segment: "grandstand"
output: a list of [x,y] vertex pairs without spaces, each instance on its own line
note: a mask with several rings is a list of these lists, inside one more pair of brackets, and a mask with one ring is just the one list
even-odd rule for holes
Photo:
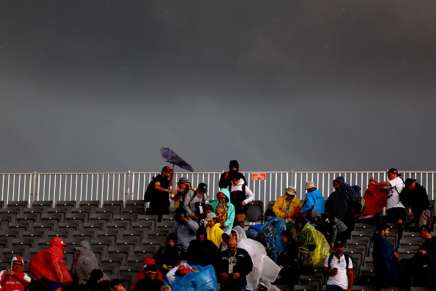
[[[26,262],[41,248],[48,246],[49,239],[53,236],[58,235],[64,238],[67,245],[65,257],[68,267],[72,264],[74,248],[83,240],[89,240],[93,249],[100,261],[103,271],[113,278],[119,278],[131,283],[132,276],[142,269],[142,258],[148,255],[152,256],[165,241],[166,236],[174,229],[174,220],[172,215],[164,216],[161,222],[157,222],[157,217],[144,213],[144,204],[143,200],[63,201],[59,199],[54,203],[50,201],[34,201],[30,204],[25,198],[20,201],[0,201],[0,264],[3,269],[10,263],[11,256],[15,254],[23,255]],[[347,251],[353,259],[357,279],[353,290],[375,290],[371,251],[372,252],[371,238],[375,227],[357,222],[351,241],[347,245]],[[404,232],[400,245],[399,252],[403,258],[412,256],[417,250],[422,241],[416,233],[410,232]],[[324,278],[321,273],[300,276],[300,281],[294,290],[299,291],[323,290]],[[394,230],[390,237],[395,242],[398,238]],[[269,204],[264,199],[261,204]],[[422,290],[416,287],[411,290]]]

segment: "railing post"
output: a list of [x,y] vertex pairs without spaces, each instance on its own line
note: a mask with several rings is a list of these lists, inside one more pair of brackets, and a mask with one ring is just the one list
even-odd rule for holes
[[132,190],[132,174],[131,170],[128,170],[127,175],[127,187],[125,193],[123,193],[123,208],[127,207],[126,206],[127,198],[126,196],[131,194]]
[[31,174],[31,178],[29,180],[29,189],[31,189],[29,192],[28,199],[28,203],[27,207],[30,208],[32,206],[34,198],[36,194],[37,184],[36,179],[37,181],[37,172],[35,171]]

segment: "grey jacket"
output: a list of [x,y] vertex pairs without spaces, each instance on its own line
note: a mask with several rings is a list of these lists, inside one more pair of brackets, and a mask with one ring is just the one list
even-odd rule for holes
[[178,243],[182,248],[184,252],[186,252],[188,248],[191,241],[196,238],[196,231],[197,231],[199,227],[198,223],[193,220],[190,219],[184,224],[177,222],[176,231]]

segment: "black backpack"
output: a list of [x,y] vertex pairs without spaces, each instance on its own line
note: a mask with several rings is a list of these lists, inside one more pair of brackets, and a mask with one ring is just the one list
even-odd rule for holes
[[153,177],[148,186],[144,194],[144,201],[147,202],[151,202],[151,200],[154,190],[154,186],[157,181],[158,181],[158,177],[156,176],[154,177]]
[[[344,255],[346,263],[346,268],[348,271],[349,262],[351,259],[351,257],[347,254],[344,253]],[[329,255],[328,262],[328,267],[331,268],[331,263],[333,259],[334,255],[334,253],[332,253]]]

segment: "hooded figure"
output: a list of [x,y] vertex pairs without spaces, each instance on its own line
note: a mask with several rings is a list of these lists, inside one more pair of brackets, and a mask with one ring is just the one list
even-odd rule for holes
[[24,259],[20,256],[14,256],[11,261],[11,270],[4,270],[0,272],[0,291],[24,291],[26,287],[30,284],[31,280],[30,276],[24,273]]
[[255,290],[259,284],[260,279],[262,274],[263,268],[264,257],[267,257],[266,248],[260,243],[252,239],[247,238],[246,234],[242,227],[237,226],[233,228],[232,233],[236,236],[237,242],[237,247],[246,251],[250,256],[253,263],[253,267],[251,272],[247,276],[247,283],[246,290]]
[[223,227],[225,233],[230,234],[232,229],[235,218],[235,209],[234,205],[230,201],[230,193],[228,189],[224,188],[218,191],[217,195],[217,200],[212,201],[211,204],[212,210],[216,213],[218,222],[220,222]]
[[214,266],[216,266],[219,256],[219,250],[215,244],[211,241],[207,239],[207,235],[205,227],[200,227],[196,234],[196,239],[192,240],[188,248],[187,255],[187,260],[190,265],[196,265],[205,266],[211,264]]
[[[44,279],[49,281],[49,285],[66,285],[72,283],[72,278],[65,264],[64,257],[64,244],[63,240],[59,237],[53,237],[50,241],[50,246],[47,248],[41,250],[32,257],[29,264],[29,269],[32,277],[38,280]],[[62,289],[59,287],[53,290]]]
[[76,275],[79,285],[85,285],[90,276],[92,270],[96,269],[100,269],[99,266],[98,261],[96,256],[92,250],[89,241],[85,240],[80,243],[80,247],[76,248],[76,257],[73,263],[72,273]]
[[374,179],[371,178],[368,183],[368,188],[364,195],[364,201],[365,201],[363,210],[358,218],[362,219],[369,219],[381,213],[383,208],[387,206],[387,193],[383,186]]

